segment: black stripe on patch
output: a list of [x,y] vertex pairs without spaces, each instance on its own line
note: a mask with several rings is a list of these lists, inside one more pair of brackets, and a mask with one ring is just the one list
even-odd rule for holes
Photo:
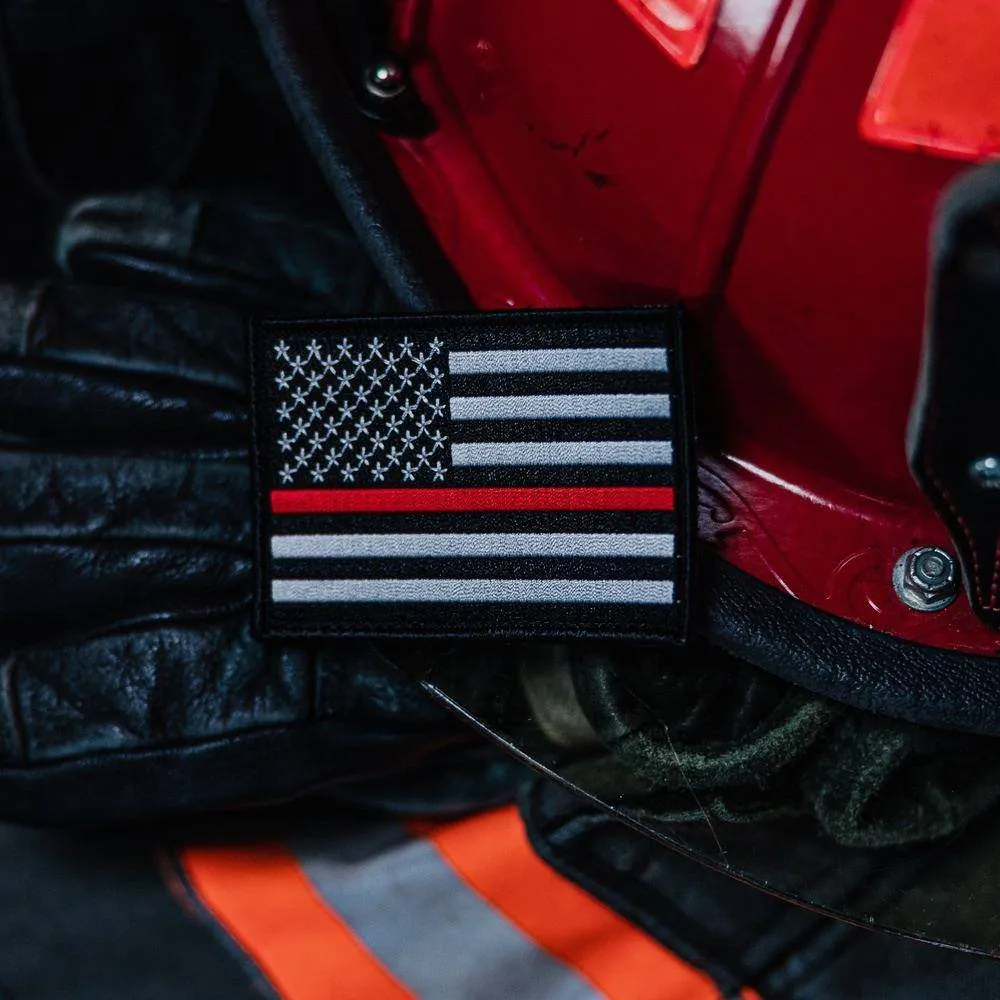
[[670,420],[659,418],[623,419],[473,420],[451,421],[451,443],[463,443],[509,441],[671,441],[673,436],[673,426]]
[[621,486],[674,486],[674,468],[665,466],[602,466],[511,466],[500,469],[480,466],[454,467],[450,476],[450,485],[461,487],[494,486],[569,486],[594,487]]
[[393,634],[400,637],[463,638],[488,635],[498,639],[522,639],[526,636],[584,638],[600,636],[607,639],[669,638],[676,630],[681,610],[677,605],[557,604],[503,604],[482,602],[473,604],[420,603],[319,605],[315,604],[280,604],[267,601],[262,627],[273,634],[294,635],[326,634],[376,637],[385,636],[387,615],[395,628]]
[[601,394],[657,394],[665,392],[665,377],[663,372],[634,371],[630,372],[583,372],[529,373],[486,375],[470,375],[450,374],[451,397],[574,394],[580,395]]
[[673,533],[675,525],[675,514],[664,511],[592,511],[514,512],[501,510],[489,511],[414,514],[408,513],[386,514],[288,515],[271,515],[272,523],[271,533],[278,535],[313,534],[365,534],[398,533],[402,534],[501,532],[539,533],[543,532],[648,533]]
[[661,579],[672,570],[673,559],[623,557],[566,557],[554,558],[532,557],[469,557],[329,559],[273,559],[272,570],[275,579],[483,579],[572,579],[593,580],[616,579]]

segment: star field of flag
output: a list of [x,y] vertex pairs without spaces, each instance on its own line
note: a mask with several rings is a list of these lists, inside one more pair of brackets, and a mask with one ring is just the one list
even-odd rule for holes
[[687,444],[677,312],[663,309],[620,312],[543,312],[263,323],[252,328],[260,552],[257,624],[263,635],[513,637],[627,637],[683,640],[686,615]]

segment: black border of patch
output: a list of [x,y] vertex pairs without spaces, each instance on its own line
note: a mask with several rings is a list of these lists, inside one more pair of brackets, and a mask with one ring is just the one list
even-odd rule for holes
[[[254,501],[255,572],[254,587],[254,632],[260,638],[381,638],[470,639],[609,639],[685,643],[688,637],[691,614],[693,533],[697,514],[692,403],[681,307],[672,306],[621,310],[538,310],[339,318],[327,320],[258,319],[250,322],[248,358],[252,399],[252,441],[251,460]],[[351,335],[438,333],[447,339],[450,330],[467,331],[470,326],[513,327],[607,327],[615,324],[660,323],[670,362],[671,389],[676,402],[672,416],[674,427],[675,554],[674,595],[668,627],[650,627],[643,622],[657,613],[654,605],[632,605],[633,614],[625,615],[620,605],[614,605],[617,621],[594,628],[536,620],[526,624],[477,629],[437,627],[425,629],[396,620],[381,627],[356,615],[338,622],[322,621],[314,614],[296,612],[300,605],[289,605],[284,622],[275,623],[265,587],[271,578],[271,558],[267,538],[270,517],[268,463],[271,416],[262,418],[262,409],[273,404],[272,387],[263,383],[264,353],[280,335],[329,337]],[[489,604],[476,604],[477,620],[492,621]],[[470,612],[470,606],[456,605],[459,611]],[[576,606],[594,608],[599,619],[600,605]],[[543,605],[551,616],[553,606]]]

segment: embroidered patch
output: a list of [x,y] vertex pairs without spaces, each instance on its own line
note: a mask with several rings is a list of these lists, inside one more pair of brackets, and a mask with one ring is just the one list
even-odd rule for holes
[[660,309],[619,312],[536,312],[258,323],[251,328],[259,537],[258,629],[263,636],[622,637],[682,640],[686,634],[689,521],[688,436],[678,310]]

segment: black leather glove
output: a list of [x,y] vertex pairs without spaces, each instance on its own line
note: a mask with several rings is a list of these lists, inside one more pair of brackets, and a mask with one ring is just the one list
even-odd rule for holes
[[[100,822],[281,798],[342,782],[392,775],[469,744],[469,736],[367,642],[258,644],[250,634],[251,544],[248,410],[244,371],[245,315],[250,312],[324,313],[369,311],[379,297],[374,275],[337,224],[308,222],[273,208],[174,195],[145,194],[87,200],[73,208],[59,235],[57,256],[68,277],[35,287],[0,290],[0,819],[47,823]],[[457,788],[443,790],[443,800],[495,798],[509,783],[510,769],[488,765],[482,782],[456,764]]]

